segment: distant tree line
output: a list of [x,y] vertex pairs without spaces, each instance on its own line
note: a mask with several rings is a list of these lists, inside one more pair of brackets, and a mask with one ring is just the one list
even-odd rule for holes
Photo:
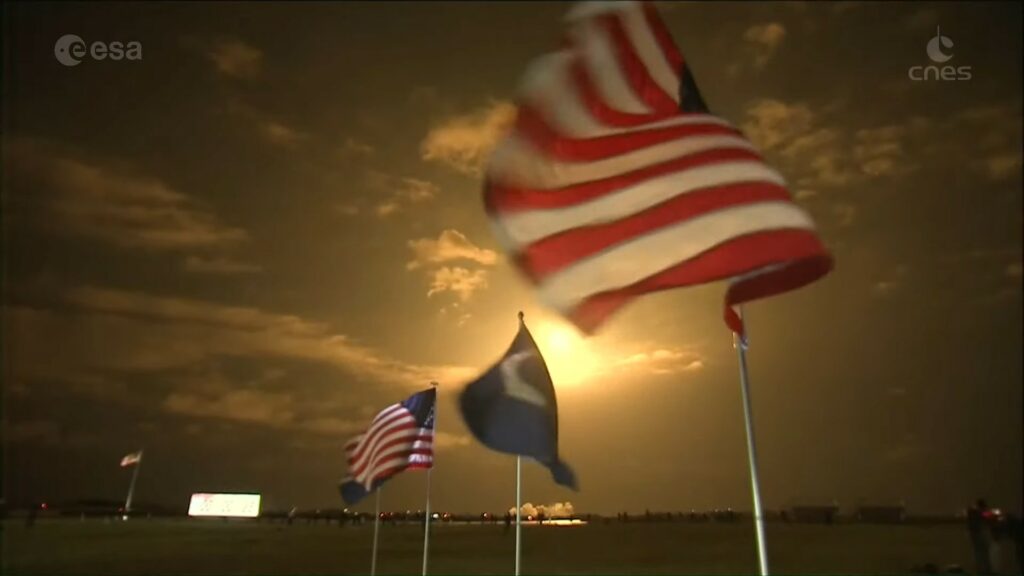
[[[16,509],[0,504],[0,516],[26,516],[80,518],[128,517],[141,518],[187,518],[187,507],[163,505],[145,502],[136,503],[130,512],[126,513],[122,502],[104,499],[84,499],[57,504],[36,503]],[[960,521],[957,516],[909,516],[903,506],[860,506],[844,515],[836,505],[822,506],[798,506],[766,512],[766,520],[776,522],[813,523],[944,523]],[[733,522],[750,518],[750,512],[740,512],[728,509],[681,511],[658,511],[646,510],[641,513],[619,512],[613,517],[604,515],[573,513],[563,519],[602,523]],[[297,523],[316,524],[358,525],[373,521],[373,513],[352,511],[340,508],[322,509],[303,509],[293,508],[289,510],[264,510],[252,521],[291,524]],[[515,516],[509,511],[499,514],[488,512],[474,514],[466,513],[438,512],[432,513],[432,522],[500,524]],[[381,521],[386,524],[424,523],[424,511],[381,511]],[[543,514],[524,515],[523,519],[532,522],[552,521]]]

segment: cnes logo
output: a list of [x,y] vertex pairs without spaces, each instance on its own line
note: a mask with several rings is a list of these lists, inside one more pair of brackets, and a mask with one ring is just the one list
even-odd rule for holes
[[[970,80],[972,76],[971,67],[967,65],[957,66],[951,64],[943,66],[933,65],[924,66],[920,65],[909,68],[908,77],[914,81],[925,81],[929,80],[944,81],[963,81]],[[941,35],[941,29],[937,27],[936,36],[929,40],[926,46],[926,52],[929,58],[937,64],[943,64],[953,58],[952,49],[954,44],[951,38]]]
[[80,36],[68,34],[59,38],[54,45],[54,56],[59,63],[66,66],[76,66],[88,57],[93,60],[100,61],[107,59],[116,61],[125,60],[142,60],[142,47],[140,42],[136,41],[123,42],[119,41],[106,42],[102,41],[95,41],[88,45]]

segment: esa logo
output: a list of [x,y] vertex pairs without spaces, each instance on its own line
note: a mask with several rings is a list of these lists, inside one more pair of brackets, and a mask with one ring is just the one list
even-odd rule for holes
[[142,60],[142,47],[140,42],[136,41],[125,42],[115,41],[109,42],[95,41],[88,45],[80,36],[68,34],[59,38],[54,45],[54,56],[59,63],[69,67],[78,65],[87,57],[97,61],[108,59],[116,61],[125,60]]
[[[950,64],[944,66],[932,65],[924,66],[920,65],[909,68],[908,77],[914,81],[940,80],[945,81],[963,81],[970,80],[972,76],[970,65],[956,66]],[[952,49],[954,45],[951,39],[941,34],[941,30],[937,27],[937,35],[927,43],[926,50],[928,57],[937,64],[943,64],[953,58]]]

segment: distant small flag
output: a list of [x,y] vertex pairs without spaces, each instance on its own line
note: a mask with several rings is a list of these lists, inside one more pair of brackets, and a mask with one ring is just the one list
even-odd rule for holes
[[432,467],[436,392],[435,387],[414,394],[405,400],[387,407],[376,416],[366,431],[348,442],[345,447],[348,464],[348,475],[340,483],[340,493],[348,505],[356,504],[387,480],[406,469],[424,469]]
[[460,409],[468,428],[479,441],[493,450],[530,457],[549,468],[555,481],[559,484],[578,489],[575,473],[558,456],[558,412],[554,386],[542,356],[523,320],[521,312],[518,333],[503,358],[478,379],[467,385],[460,396]]
[[535,60],[522,78],[515,129],[496,149],[486,168],[484,199],[497,236],[517,267],[536,285],[541,299],[586,332],[595,331],[609,316],[635,298],[651,292],[723,280],[731,282],[725,296],[725,322],[740,335],[744,327],[733,306],[797,288],[826,275],[833,260],[819,240],[812,219],[792,201],[782,176],[768,166],[740,131],[708,110],[689,67],[651,2],[583,2],[569,13],[563,49]]
[[126,467],[131,466],[137,464],[141,461],[142,455],[141,449],[140,451],[128,454],[123,457],[120,463],[120,467]]

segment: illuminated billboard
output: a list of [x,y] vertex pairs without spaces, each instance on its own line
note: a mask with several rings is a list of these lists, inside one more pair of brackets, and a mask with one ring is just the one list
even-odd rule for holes
[[254,518],[259,515],[261,494],[196,493],[192,495],[188,512],[189,516],[242,517]]

